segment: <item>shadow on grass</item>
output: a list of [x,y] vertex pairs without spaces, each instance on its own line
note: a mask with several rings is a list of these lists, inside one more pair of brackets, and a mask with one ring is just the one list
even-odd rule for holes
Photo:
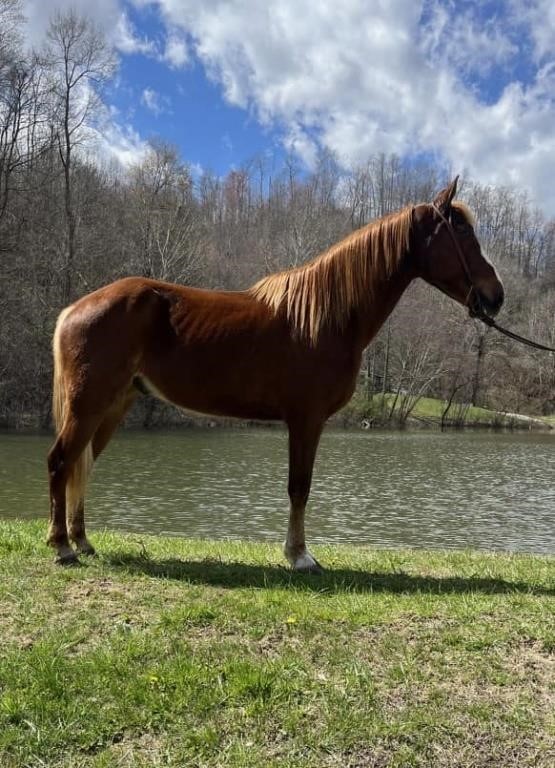
[[270,565],[266,566],[207,559],[200,561],[191,561],[175,559],[152,559],[141,554],[119,553],[103,555],[103,559],[110,567],[122,569],[133,574],[142,574],[153,577],[227,588],[291,588],[315,592],[385,592],[397,594],[425,593],[432,594],[464,594],[478,592],[488,594],[526,594],[555,596],[555,588],[491,577],[467,576],[453,576],[441,577],[413,575],[401,572],[371,572],[342,568],[326,570],[320,575],[296,573],[284,567]]

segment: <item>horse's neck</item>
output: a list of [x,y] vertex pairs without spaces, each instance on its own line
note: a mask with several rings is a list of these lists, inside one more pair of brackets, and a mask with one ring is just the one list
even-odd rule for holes
[[370,287],[367,300],[363,302],[356,312],[356,318],[361,346],[366,347],[378,332],[393,310],[413,278],[409,272],[403,270],[377,282]]

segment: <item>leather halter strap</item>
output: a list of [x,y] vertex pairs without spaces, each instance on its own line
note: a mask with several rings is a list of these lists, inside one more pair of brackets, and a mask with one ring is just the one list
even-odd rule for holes
[[465,302],[465,304],[472,313],[474,311],[469,304],[472,293],[474,293],[478,302],[478,311],[475,316],[481,318],[485,313],[482,306],[478,291],[476,290],[468,264],[454,231],[452,224],[449,220],[435,204],[431,206],[446,226],[455,248],[456,253],[464,273],[469,283],[470,287]]
[[454,232],[453,227],[450,221],[434,203],[432,203],[432,207],[442,221],[446,224],[448,231],[455,246],[456,251],[466,276],[471,284],[473,285],[471,274],[465,257]]
[[[479,293],[476,288],[466,259],[455,234],[452,224],[436,205],[432,203],[432,207],[446,226],[455,247],[455,251],[459,260],[464,273],[470,283],[470,288],[466,298],[465,303],[472,315],[489,327],[491,327],[508,337],[518,342],[543,351],[555,352],[555,347],[551,347],[526,338],[498,325],[494,319],[488,315],[483,308]],[[470,306],[470,300],[473,292],[477,301],[476,309]]]

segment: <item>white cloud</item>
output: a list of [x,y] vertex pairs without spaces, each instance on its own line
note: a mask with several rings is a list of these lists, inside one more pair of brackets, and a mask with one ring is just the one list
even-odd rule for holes
[[78,152],[85,152],[85,156],[91,160],[111,164],[115,163],[125,168],[143,160],[148,150],[148,143],[144,141],[134,127],[122,120],[122,116],[114,106],[108,109],[102,109],[98,114],[94,125],[87,128],[87,143],[80,148]]
[[189,167],[194,180],[198,180],[202,176],[206,169],[199,163],[192,163]]
[[514,27],[507,18],[504,23],[496,16],[484,19],[480,15],[480,5],[462,7],[453,0],[444,1],[434,0],[426,4],[427,18],[422,25],[422,43],[431,61],[441,62],[447,60],[453,70],[467,74],[476,74],[484,76],[496,67],[510,66],[511,61],[518,53],[518,46],[513,38]]
[[98,133],[97,144],[97,153],[102,157],[110,160],[114,160],[122,166],[125,167],[139,163],[145,158],[148,150],[147,142],[144,141],[131,125],[123,125],[113,121],[106,125],[103,131]]
[[[281,129],[284,144],[312,165],[319,145],[334,151],[345,164],[361,161],[377,151],[396,154],[437,153],[456,171],[464,170],[481,183],[513,184],[527,189],[533,199],[548,212],[555,215],[555,76],[555,3],[551,0],[502,0],[495,4],[469,0],[463,4],[450,0],[341,0],[265,0],[130,0],[134,6],[147,14],[158,11],[165,27],[165,39],[154,44],[140,38],[130,24],[122,0],[60,0],[56,2],[25,0],[32,30],[44,28],[51,8],[74,6],[89,13],[109,30],[122,52],[133,50],[166,61],[172,68],[184,67],[195,54],[230,103],[247,109],[261,122]],[[144,105],[153,110],[167,110],[167,103],[143,93]]]
[[156,50],[154,41],[139,37],[136,32],[126,13],[122,11],[119,15],[117,24],[113,32],[113,39],[115,47],[123,54],[133,54],[154,55]]
[[172,68],[177,69],[181,68],[188,64],[189,58],[187,43],[183,37],[171,31],[167,36],[165,43],[165,49],[161,59],[167,62]]
[[27,40],[32,45],[38,46],[43,40],[50,19],[56,11],[65,12],[74,9],[79,13],[87,16],[95,22],[108,33],[117,37],[119,33],[118,27],[122,13],[120,0],[82,0],[22,0],[22,7],[27,20]]
[[291,125],[284,138],[284,145],[288,151],[295,154],[302,159],[302,160],[309,169],[313,169],[316,164],[318,153],[318,146],[316,140],[310,137],[307,133],[300,125]]
[[525,25],[532,41],[534,57],[537,62],[542,62],[546,59],[553,61],[555,54],[555,4],[550,0],[529,0],[525,3],[520,0],[509,0],[509,5],[515,22]]
[[167,98],[163,96],[153,89],[147,87],[142,91],[141,98],[141,103],[150,111],[157,116],[168,111],[168,102]]
[[122,0],[96,0],[92,3],[88,0],[22,0],[23,11],[27,21],[27,40],[29,44],[38,47],[43,42],[50,18],[58,11],[63,13],[73,10],[80,14],[89,18],[103,30],[108,40],[122,54],[141,54],[155,57],[159,55],[156,42],[138,34],[126,11]]
[[[343,162],[359,161],[378,151],[406,154],[437,151],[456,170],[466,169],[475,179],[486,183],[512,183],[527,188],[536,202],[555,215],[555,186],[551,181],[555,171],[555,82],[547,63],[555,48],[555,6],[551,0],[531,0],[525,8],[516,0],[505,0],[495,16],[485,17],[488,7],[477,1],[462,6],[452,0],[395,0],[371,4],[364,0],[306,0],[301,6],[297,0],[226,0],[158,0],[166,23],[181,29],[193,39],[195,52],[211,77],[221,85],[227,101],[253,111],[260,121],[283,127],[284,143],[311,163],[317,143],[336,152]],[[510,82],[511,74],[527,51],[526,40],[532,40],[535,69],[527,82]],[[484,78],[490,78],[496,89],[483,93]]]

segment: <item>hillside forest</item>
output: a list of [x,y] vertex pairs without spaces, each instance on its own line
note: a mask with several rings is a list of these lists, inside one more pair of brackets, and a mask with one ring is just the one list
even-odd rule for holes
[[[263,275],[299,264],[311,258],[356,228],[410,203],[430,201],[452,174],[462,172],[458,195],[472,208],[481,245],[500,273],[508,296],[499,321],[519,333],[555,346],[555,225],[521,189],[485,186],[465,176],[464,168],[447,169],[431,161],[407,162],[393,155],[376,154],[349,168],[325,151],[308,172],[294,156],[252,156],[222,177],[207,169],[194,168],[162,137],[152,137],[142,158],[124,166],[100,152],[99,146],[105,112],[102,95],[117,73],[117,56],[93,23],[72,13],[53,16],[42,50],[28,52],[23,43],[23,20],[18,0],[0,0],[0,426],[7,428],[47,428],[51,420],[51,339],[58,312],[78,297],[122,276],[140,275],[197,286],[234,290],[248,287]],[[387,392],[397,397],[396,419],[404,420],[420,397],[439,397],[463,409],[470,403],[503,411],[548,415],[555,410],[555,355],[519,346],[468,317],[464,309],[420,281],[413,284],[368,350],[360,374],[359,397],[369,399]],[[134,420],[148,427],[175,418],[168,408],[146,398],[135,411]]]

